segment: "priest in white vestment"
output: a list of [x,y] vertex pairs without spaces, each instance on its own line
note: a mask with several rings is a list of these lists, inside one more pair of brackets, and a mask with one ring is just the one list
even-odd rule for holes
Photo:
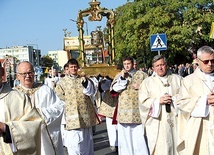
[[145,79],[140,86],[138,94],[139,100],[139,106],[142,122],[145,126],[146,135],[148,140],[148,144],[149,150],[151,155],[176,155],[177,153],[176,149],[177,143],[176,145],[177,139],[177,109],[176,105],[174,101],[179,90],[181,83],[182,77],[178,75],[171,73],[167,68],[167,61],[165,57],[161,55],[158,55],[153,58],[152,64],[154,73],[153,75]]
[[2,83],[3,69],[0,64],[0,122],[0,155],[11,155],[15,154],[22,155],[40,155],[41,153],[40,144],[41,146],[41,136],[40,138],[41,130],[41,125],[42,119],[36,109],[32,107],[31,103],[27,96],[23,93],[14,90],[6,83]]
[[64,102],[59,99],[51,88],[43,84],[37,83],[34,82],[34,69],[31,63],[24,61],[26,62],[21,62],[17,67],[17,77],[20,81],[20,85],[17,86],[13,89],[16,89],[26,94],[30,97],[32,105],[36,107],[38,110],[41,116],[44,120],[42,125],[41,144],[41,151],[42,155],[62,155],[64,151],[63,152],[63,147],[61,133],[61,122],[63,111]]
[[58,77],[58,74],[56,69],[52,68],[50,69],[49,70],[49,76],[46,77],[44,81],[44,84],[48,86],[54,90],[58,81],[59,81],[60,77]]
[[180,154],[189,155],[210,155],[214,154],[214,49],[208,46],[204,46],[199,48],[197,52],[197,57],[198,67],[194,73],[184,78],[179,94],[177,102],[179,110],[182,115],[179,115],[179,128],[178,146],[177,148]]

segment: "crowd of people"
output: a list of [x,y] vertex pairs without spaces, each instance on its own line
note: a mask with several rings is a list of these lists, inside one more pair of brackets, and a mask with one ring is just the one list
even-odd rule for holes
[[[95,77],[89,76],[83,72],[79,74],[80,67],[77,60],[72,58],[64,66],[64,76],[58,77],[55,70],[50,70],[49,74],[43,83],[37,83],[34,79],[34,68],[32,64],[26,61],[18,64],[17,69],[17,80],[20,82],[14,88],[10,88],[7,83],[0,81],[0,154],[15,154],[24,155],[29,154],[40,155],[63,155],[64,151],[63,147],[66,147],[69,155],[94,155],[93,131],[95,126],[99,124],[105,117],[110,147],[113,151],[117,151],[119,155],[158,155],[162,154],[167,155],[207,155],[214,154],[214,54],[214,49],[208,46],[204,46],[198,49],[196,58],[193,64],[189,64],[170,67],[167,64],[167,59],[162,55],[156,55],[152,61],[152,67],[146,71],[142,69],[137,69],[137,62],[132,57],[128,56],[122,58],[123,66],[120,72],[113,79],[99,75]],[[0,65],[0,77],[4,75],[3,69]]]
[[[177,64],[170,66],[168,66],[168,68],[172,73],[177,74],[183,77],[187,76],[188,75],[193,73],[194,71],[198,66],[197,60],[195,58],[192,63],[186,63],[185,65],[182,63],[178,65]],[[147,68],[149,69],[143,67],[138,69],[148,74],[148,76],[151,76],[153,74],[153,70],[152,67]]]

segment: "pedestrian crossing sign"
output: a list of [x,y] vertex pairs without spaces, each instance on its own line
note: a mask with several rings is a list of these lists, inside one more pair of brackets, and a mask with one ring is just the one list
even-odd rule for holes
[[166,50],[167,48],[167,43],[166,34],[164,33],[162,34],[154,34],[150,36],[150,43],[151,51],[159,51]]

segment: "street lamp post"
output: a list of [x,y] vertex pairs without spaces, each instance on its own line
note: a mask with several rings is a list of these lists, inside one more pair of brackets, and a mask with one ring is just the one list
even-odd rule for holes
[[[88,23],[86,22],[84,20],[84,23],[86,23],[86,33],[88,37]],[[77,24],[77,21],[72,19],[69,19],[73,22],[76,22]]]

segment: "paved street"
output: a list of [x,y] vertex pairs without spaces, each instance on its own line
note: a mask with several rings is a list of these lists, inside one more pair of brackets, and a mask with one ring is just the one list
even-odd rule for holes
[[[94,147],[95,155],[118,155],[118,153],[116,152],[112,152],[110,148],[107,134],[105,119],[104,119],[101,124],[97,125],[96,128],[96,132],[94,134]],[[65,155],[67,155],[66,149],[65,151]]]
[[103,120],[101,124],[96,126],[96,132],[94,134],[94,145],[95,155],[118,155],[118,153],[116,152],[112,152],[110,148],[107,134],[106,125],[105,120]]

